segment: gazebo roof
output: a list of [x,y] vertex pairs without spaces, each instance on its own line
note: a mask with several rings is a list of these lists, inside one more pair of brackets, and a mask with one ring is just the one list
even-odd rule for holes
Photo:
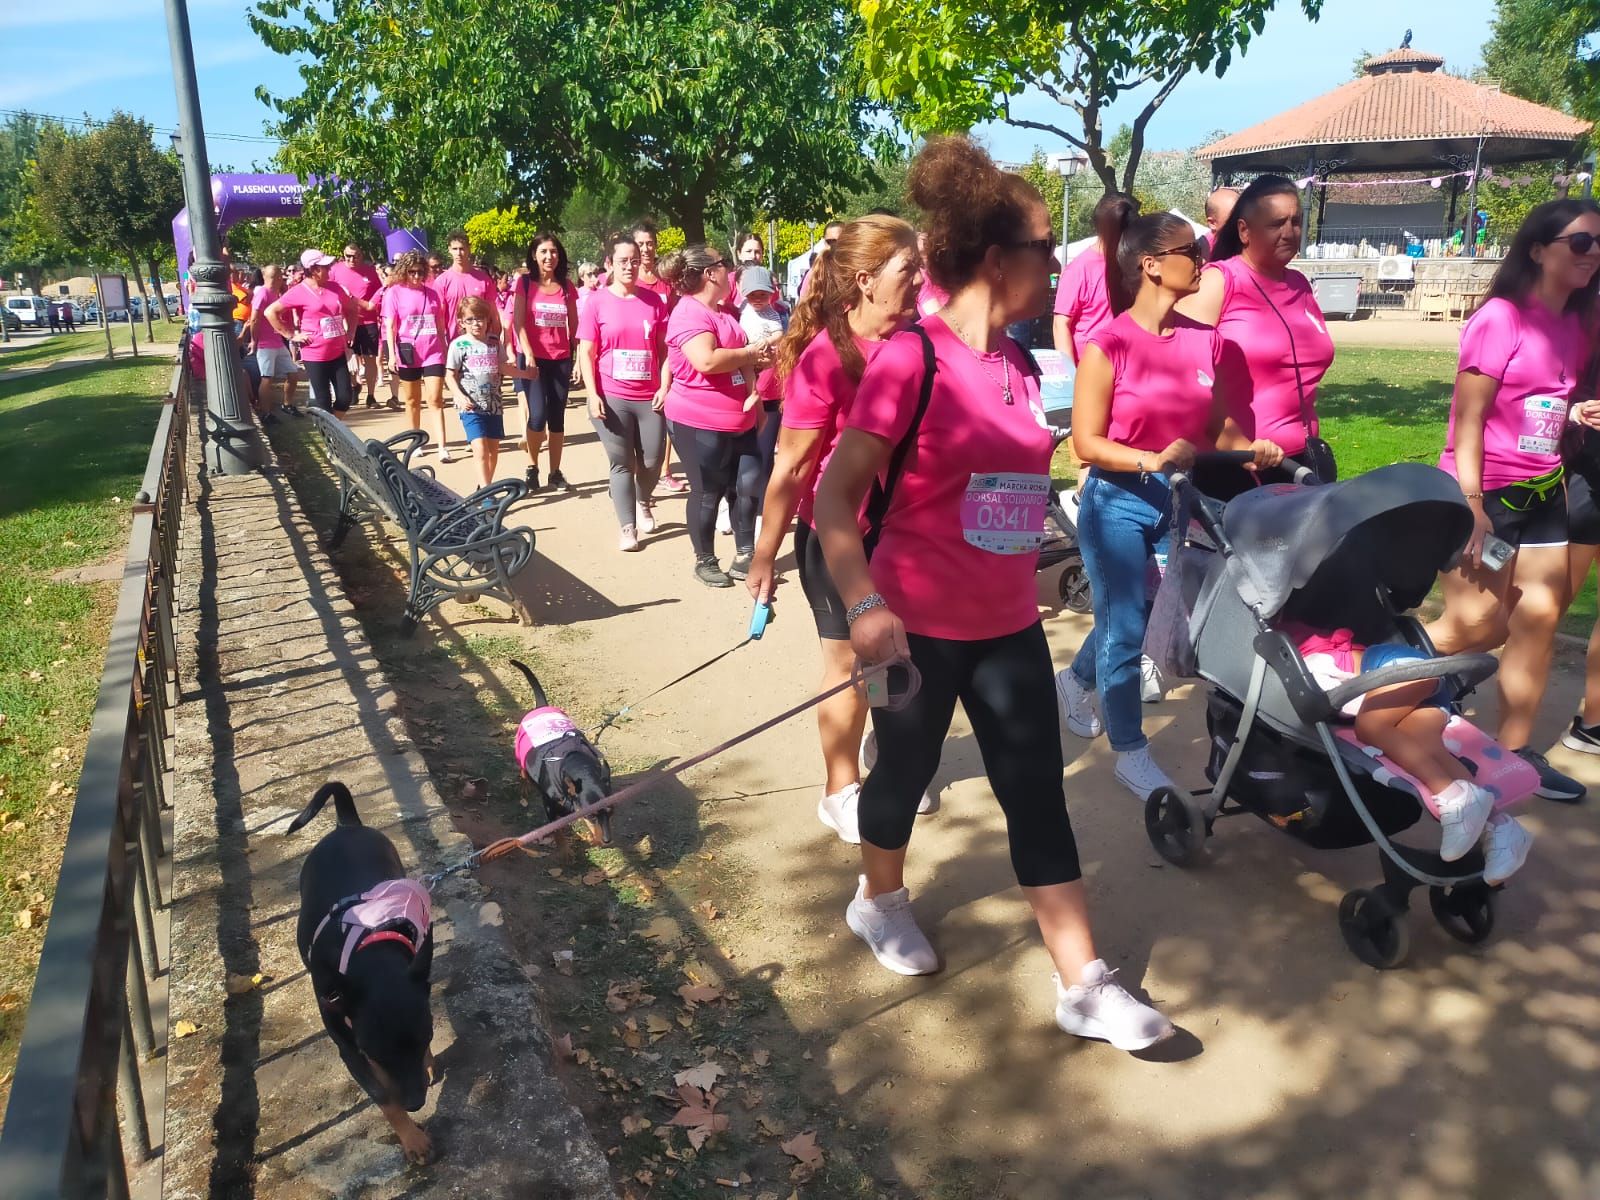
[[1312,161],[1338,160],[1343,170],[1433,169],[1453,155],[1471,155],[1482,136],[1485,164],[1570,156],[1576,142],[1591,131],[1590,123],[1505,93],[1501,89],[1442,73],[1443,58],[1406,47],[1366,60],[1363,76],[1285,112],[1199,150],[1198,157],[1211,160],[1215,170],[1259,171],[1276,168],[1299,174]]

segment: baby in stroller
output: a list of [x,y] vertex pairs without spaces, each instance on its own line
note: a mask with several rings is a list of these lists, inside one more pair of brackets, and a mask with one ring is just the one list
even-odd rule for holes
[[[1525,863],[1533,837],[1507,812],[1495,812],[1496,794],[1474,782],[1474,775],[1446,743],[1446,731],[1453,719],[1448,703],[1449,687],[1442,679],[1423,679],[1394,684],[1352,697],[1340,708],[1340,716],[1353,719],[1355,740],[1375,750],[1414,781],[1426,807],[1441,824],[1440,858],[1455,863],[1483,839],[1485,863],[1484,883],[1501,884]],[[1302,622],[1284,619],[1276,626],[1294,641],[1314,681],[1329,693],[1358,675],[1401,663],[1427,660],[1425,651],[1399,641],[1361,646],[1350,628],[1321,632]]]

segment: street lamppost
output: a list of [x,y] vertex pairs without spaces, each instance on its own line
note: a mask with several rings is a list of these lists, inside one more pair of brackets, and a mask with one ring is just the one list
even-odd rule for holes
[[1046,156],[1046,167],[1063,177],[1063,219],[1060,233],[1063,249],[1069,241],[1070,209],[1072,180],[1088,163],[1088,156],[1078,150],[1064,153],[1053,153]]
[[199,334],[203,339],[206,380],[208,435],[205,442],[207,466],[214,474],[241,475],[258,469],[264,457],[260,434],[243,394],[242,369],[233,335],[232,310],[234,303],[229,287],[229,270],[221,260],[221,241],[214,212],[186,0],[165,0],[165,5],[182,143],[181,154],[194,257],[190,273],[194,288],[190,302],[198,314]]

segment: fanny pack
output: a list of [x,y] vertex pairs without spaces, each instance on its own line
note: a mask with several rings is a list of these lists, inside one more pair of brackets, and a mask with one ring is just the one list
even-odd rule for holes
[[1512,483],[1497,490],[1499,502],[1512,511],[1526,511],[1536,503],[1542,503],[1564,482],[1566,467],[1562,465],[1549,472],[1529,480]]

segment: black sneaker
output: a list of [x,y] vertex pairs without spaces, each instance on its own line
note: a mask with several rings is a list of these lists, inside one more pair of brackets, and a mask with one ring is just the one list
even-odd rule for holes
[[548,488],[552,491],[571,492],[573,488],[559,469],[552,469],[549,475]]
[[369,409],[377,409],[379,405],[375,395],[370,393],[366,396],[365,403],[365,407]]
[[1544,755],[1525,747],[1513,752],[1536,769],[1539,779],[1539,784],[1534,793],[1540,797],[1564,803],[1579,803],[1586,797],[1586,788],[1580,783],[1552,767]]
[[1600,755],[1600,723],[1586,726],[1581,723],[1581,714],[1575,716],[1568,732],[1564,734],[1561,740],[1563,746],[1581,753]]
[[525,476],[525,480],[527,487],[530,492],[536,492],[540,490],[540,473],[537,465],[531,465],[526,469]]
[[[280,422],[279,419],[273,412],[268,412],[261,417],[261,424],[265,427],[277,426]],[[1600,746],[1597,746],[1596,752],[1600,752]]]
[[722,570],[714,558],[707,558],[698,561],[694,571],[696,579],[707,586],[715,588],[731,588],[734,582],[732,578]]
[[285,406],[287,412],[297,419],[302,419],[305,415],[303,406]]
[[737,554],[727,570],[727,575],[734,580],[743,580],[747,578],[753,561],[753,551]]

